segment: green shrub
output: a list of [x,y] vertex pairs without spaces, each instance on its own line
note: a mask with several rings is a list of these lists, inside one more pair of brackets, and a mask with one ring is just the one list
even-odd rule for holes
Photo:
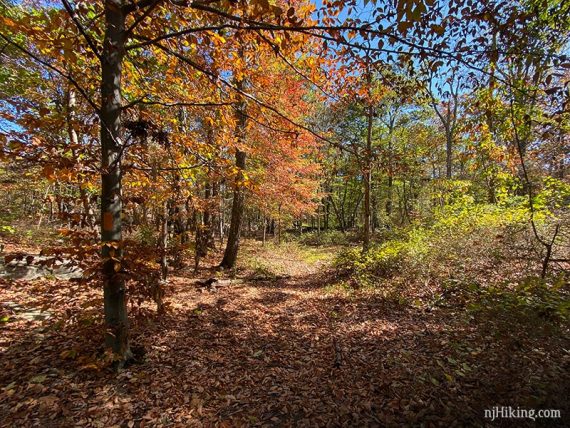
[[470,290],[471,295],[469,310],[476,312],[489,312],[496,316],[504,316],[510,319],[515,316],[522,317],[527,319],[537,317],[561,321],[567,321],[570,317],[570,299],[568,293],[568,285],[566,276],[562,274],[551,283],[536,277],[527,277],[513,288],[504,283],[487,287],[473,286]]
[[347,245],[349,242],[350,237],[346,234],[340,231],[336,230],[329,230],[325,231],[321,231],[320,233],[314,232],[303,233],[299,239],[299,242],[305,245],[318,246]]
[[400,269],[405,263],[410,249],[406,242],[394,240],[372,248],[366,254],[362,253],[361,249],[355,247],[343,250],[336,258],[333,262],[333,266],[341,275],[351,275],[361,283],[367,283],[376,278],[385,278],[389,277]]
[[137,231],[135,240],[142,245],[152,246],[156,246],[158,241],[157,233],[155,231],[153,227],[149,226],[141,226],[139,230]]
[[[451,274],[464,277],[466,283],[473,278],[469,276],[480,274],[478,267],[487,274],[492,274],[492,269],[488,266],[510,257],[512,240],[524,241],[523,235],[528,229],[529,212],[524,200],[508,205],[498,206],[494,205],[478,204],[461,199],[454,204],[448,205],[438,211],[429,225],[414,225],[407,230],[397,239],[388,240],[374,246],[365,254],[358,248],[350,248],[340,253],[332,264],[341,275],[350,275],[359,284],[379,283],[400,273],[414,281],[425,283],[431,280],[443,280]],[[545,221],[546,215],[539,211],[535,217],[539,224]]]
[[0,235],[4,235],[13,234],[17,231],[16,230],[13,226],[5,225],[4,226],[0,226]]
[[255,257],[250,259],[247,264],[247,268],[251,270],[251,274],[249,276],[254,279],[261,279],[259,278],[268,279],[272,279],[277,277],[277,273],[274,270],[272,266],[271,266],[263,260],[259,258]]

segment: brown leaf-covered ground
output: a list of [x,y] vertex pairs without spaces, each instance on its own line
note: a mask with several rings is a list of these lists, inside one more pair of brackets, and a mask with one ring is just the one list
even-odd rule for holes
[[[337,279],[325,269],[332,250],[297,253],[255,248],[248,260],[252,280],[221,288],[216,293],[200,290],[185,271],[178,272],[169,285],[169,312],[161,318],[145,308],[132,318],[132,340],[138,361],[116,374],[105,365],[101,349],[103,334],[99,316],[101,301],[100,291],[85,289],[76,284],[46,280],[2,282],[0,290],[4,317],[0,329],[0,425],[51,427],[80,426],[106,427],[179,426],[402,426],[562,426],[568,422],[569,365],[567,328],[548,321],[539,324],[522,319],[470,312],[463,307],[451,305],[420,308],[367,290],[340,294],[330,288]],[[562,409],[562,420],[506,420],[491,423],[483,417],[485,408],[510,405],[516,408]],[[43,308],[49,312],[48,320],[36,320],[21,308]],[[258,274],[272,269],[292,277],[266,281]],[[206,277],[212,272],[203,269],[199,277]]]

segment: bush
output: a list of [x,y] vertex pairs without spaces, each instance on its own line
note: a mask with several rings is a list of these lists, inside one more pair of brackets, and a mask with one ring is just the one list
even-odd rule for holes
[[367,253],[363,254],[360,248],[353,247],[342,251],[336,258],[333,263],[334,268],[341,274],[345,275],[349,274],[359,276],[368,274],[379,277],[388,277],[395,272],[404,264],[406,248],[406,243],[395,240],[370,249]]
[[480,313],[491,313],[494,318],[503,316],[508,319],[515,317],[525,319],[540,318],[566,322],[570,317],[570,301],[568,293],[567,277],[563,274],[556,278],[551,283],[536,277],[527,277],[513,288],[506,283],[487,287],[473,286],[469,291],[472,295],[470,301],[469,310]]
[[[443,208],[436,213],[430,225],[416,225],[409,228],[397,239],[388,240],[373,247],[364,255],[359,248],[349,248],[338,255],[333,264],[339,274],[351,277],[358,286],[386,283],[386,279],[399,278],[404,285],[442,284],[451,278],[464,283],[490,283],[498,281],[496,273],[499,269],[504,277],[522,280],[523,274],[540,273],[541,250],[533,238],[528,224],[529,214],[527,201],[523,199],[506,201],[500,206],[475,203],[463,200]],[[540,210],[535,214],[536,225],[542,230],[546,230],[551,219],[546,211]]]
[[4,226],[0,226],[0,236],[5,235],[10,235],[15,233],[16,231],[16,229],[12,226],[6,225]]
[[138,244],[152,247],[157,245],[158,241],[158,235],[154,228],[150,226],[144,226],[144,225],[140,227],[135,236],[135,239]]
[[345,245],[349,244],[349,236],[341,231],[335,230],[327,230],[319,233],[315,232],[311,232],[305,233],[299,238],[299,242],[306,245],[317,246]]

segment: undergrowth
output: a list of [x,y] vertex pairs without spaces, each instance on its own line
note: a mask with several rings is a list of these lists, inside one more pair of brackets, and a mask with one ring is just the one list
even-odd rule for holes
[[[526,313],[539,313],[547,317],[566,319],[569,311],[566,266],[558,260],[568,260],[568,248],[564,242],[568,227],[567,220],[557,215],[556,209],[568,201],[558,198],[556,205],[540,204],[533,217],[538,231],[542,236],[551,236],[556,223],[563,232],[555,240],[549,274],[545,279],[539,277],[545,249],[535,240],[529,224],[529,208],[524,198],[513,198],[500,205],[476,204],[470,201],[451,204],[439,210],[430,222],[419,223],[399,232],[399,237],[378,243],[365,253],[358,247],[345,248],[334,260],[333,267],[341,279],[335,290],[344,292],[348,289],[372,289],[401,302],[412,302],[415,306],[432,307],[447,303],[452,296],[473,311],[479,311],[494,307]],[[540,194],[537,201],[544,197]]]

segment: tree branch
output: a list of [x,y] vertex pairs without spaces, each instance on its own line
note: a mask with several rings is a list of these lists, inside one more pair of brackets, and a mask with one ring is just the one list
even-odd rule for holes
[[307,127],[295,121],[284,114],[274,107],[260,100],[251,94],[240,89],[225,79],[212,72],[205,69],[195,62],[181,54],[180,54],[157,42],[156,47],[186,63],[193,68],[216,81],[218,81],[232,90],[257,104],[262,107],[272,112],[278,116],[296,127],[304,130],[319,139],[342,150],[347,151],[347,148],[321,135]]
[[98,59],[101,61],[101,56],[97,47],[94,41],[93,41],[77,18],[76,14],[68,0],[62,0],[64,7],[68,13],[68,14],[81,34],[82,34],[86,41],[89,46]]
[[47,68],[55,72],[70,82],[78,91],[87,102],[95,111],[99,115],[100,111],[100,107],[92,100],[90,98],[84,90],[74,78],[70,75],[60,70],[56,67],[43,60],[33,53],[18,44],[5,35],[0,32],[0,37],[4,40],[9,44],[13,46],[31,58],[35,61]]

